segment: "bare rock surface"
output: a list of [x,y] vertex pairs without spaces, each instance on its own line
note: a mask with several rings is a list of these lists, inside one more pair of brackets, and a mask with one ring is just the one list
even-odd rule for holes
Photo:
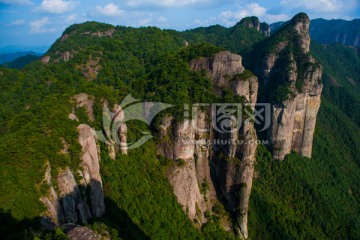
[[[272,105],[272,113],[271,126],[268,132],[269,139],[273,146],[273,157],[282,161],[292,150],[306,157],[311,157],[312,150],[313,136],[316,123],[316,118],[321,102],[321,94],[323,86],[321,82],[322,72],[322,66],[309,54],[310,44],[309,28],[310,22],[309,18],[303,14],[299,14],[292,19],[287,27],[287,31],[294,35],[291,36],[289,41],[281,41],[276,44],[273,51],[265,55],[263,67],[260,76],[265,86],[269,84],[269,79],[273,74],[286,69],[285,78],[270,84],[280,84],[288,83],[291,93],[286,100]],[[284,66],[277,62],[280,59],[286,57],[286,50],[290,44],[299,50],[297,54],[290,52],[288,66]]]

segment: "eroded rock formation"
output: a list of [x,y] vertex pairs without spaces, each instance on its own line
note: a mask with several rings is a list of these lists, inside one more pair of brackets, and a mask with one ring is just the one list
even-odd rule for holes
[[67,237],[72,240],[106,240],[111,239],[107,236],[103,236],[99,234],[97,234],[93,231],[87,227],[80,226],[73,224],[65,224],[62,228]]
[[[79,138],[79,142],[82,147],[81,162],[77,173],[68,167],[62,169],[58,169],[56,177],[52,178],[51,173],[50,164],[47,163],[45,175],[43,182],[48,188],[47,193],[40,199],[44,204],[47,209],[42,222],[43,227],[51,230],[63,223],[76,223],[87,224],[89,219],[101,217],[105,212],[104,196],[102,189],[102,181],[100,176],[99,157],[99,150],[94,134],[94,130],[89,126],[85,124],[78,125]],[[81,177],[77,182],[75,176]],[[59,154],[69,154],[64,152],[59,152]]]
[[[212,116],[210,109],[202,111],[199,107],[192,117],[173,125],[171,116],[164,117],[159,129],[161,138],[158,148],[158,153],[175,161],[174,167],[169,171],[168,176],[170,182],[174,188],[174,192],[178,200],[191,219],[197,219],[205,223],[204,211],[211,210],[213,203],[220,200],[216,196],[221,195],[225,196],[224,203],[230,210],[239,209],[237,215],[237,225],[245,239],[248,235],[247,224],[247,214],[253,176],[257,138],[253,124],[242,116],[234,122],[240,122],[241,126],[234,126],[231,132],[225,132],[215,127],[216,121]],[[237,104],[256,104],[258,83],[257,78],[243,67],[241,56],[224,51],[216,54],[212,57],[190,60],[190,68],[196,71],[205,70],[212,81],[218,95],[222,88],[228,88],[236,95],[243,96],[244,101]],[[220,193],[214,190],[219,189]],[[221,144],[222,140],[226,144]]]
[[322,66],[309,54],[310,44],[309,28],[310,22],[309,18],[304,14],[297,14],[290,22],[279,34],[287,36],[275,42],[270,42],[272,50],[266,53],[264,57],[263,66],[260,73],[261,79],[265,87],[276,86],[272,91],[273,96],[286,95],[285,98],[273,98],[271,126],[268,132],[268,137],[272,144],[274,158],[282,160],[292,151],[297,152],[306,157],[311,157],[313,136],[316,122],[316,117],[320,106],[322,87],[321,81],[322,73]]
[[253,16],[254,17],[247,17],[242,19],[239,24],[246,27],[250,28],[254,28],[258,31],[263,33],[266,37],[269,37],[270,35],[270,26],[266,23],[265,22],[261,23],[260,22],[258,18]]

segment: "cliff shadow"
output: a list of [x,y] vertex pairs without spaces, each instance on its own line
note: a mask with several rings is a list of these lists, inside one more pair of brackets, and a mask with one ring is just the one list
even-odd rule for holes
[[18,220],[14,218],[11,212],[0,209],[0,239],[34,239],[35,237],[46,238],[54,236],[56,228],[60,228],[64,233],[68,233],[66,226],[69,224],[76,224],[72,226],[93,225],[93,228],[102,232],[108,232],[111,237],[125,239],[149,239],[146,235],[131,219],[127,212],[119,208],[117,204],[111,199],[104,197],[104,193],[100,182],[92,180],[86,185],[74,185],[73,189],[62,193],[58,196],[54,190],[49,189],[46,202],[47,214],[39,213],[39,216],[32,219],[26,218],[22,220]]
[[29,238],[30,239],[32,230],[33,231],[41,231],[40,224],[40,217],[39,217],[32,219],[27,219],[27,218],[20,221],[15,219],[12,215],[10,211],[5,211],[2,209],[0,209],[0,238],[4,240],[13,240],[24,239]]
[[74,224],[87,224],[102,223],[111,229],[115,229],[118,233],[118,237],[122,239],[149,239],[146,235],[131,219],[125,210],[119,208],[113,200],[104,196],[104,193],[102,185],[99,181],[91,180],[86,186],[82,185],[76,185],[71,193],[67,193],[64,197],[60,197],[57,212],[61,212],[64,216],[61,222],[63,224],[71,223]]
[[125,210],[118,208],[117,204],[111,199],[105,197],[105,201],[106,211],[104,217],[100,221],[109,227],[117,229],[119,236],[123,239],[140,239],[138,240],[150,239],[131,219]]

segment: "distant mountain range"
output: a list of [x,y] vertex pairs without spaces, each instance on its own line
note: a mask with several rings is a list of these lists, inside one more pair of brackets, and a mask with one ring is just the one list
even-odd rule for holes
[[21,52],[25,52],[30,51],[38,53],[44,53],[48,50],[50,46],[46,45],[42,46],[22,45],[9,45],[7,46],[1,46],[0,49],[0,54],[10,53]]
[[2,67],[6,67],[10,68],[21,69],[25,67],[28,64],[41,58],[39,57],[41,56],[31,54],[27,54],[29,55],[22,56],[15,59],[9,62],[3,63],[5,64],[0,65]]
[[[310,33],[312,40],[321,43],[325,44],[336,43],[336,42],[341,43],[345,45],[351,46],[355,46],[360,47],[360,19],[355,19],[351,21],[341,20],[342,19],[334,20],[324,20],[326,19],[317,19],[311,20],[310,29]],[[287,22],[278,22],[270,25],[271,30],[272,32],[276,31]]]
[[39,53],[31,51],[20,51],[22,52],[18,52],[8,53],[0,54],[0,64],[2,64],[14,61],[15,59],[29,55],[40,57],[40,56],[44,54],[40,53]]

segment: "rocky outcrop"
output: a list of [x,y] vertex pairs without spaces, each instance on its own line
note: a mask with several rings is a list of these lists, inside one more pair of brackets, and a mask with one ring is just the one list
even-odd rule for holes
[[71,100],[73,101],[75,106],[72,110],[72,112],[68,115],[69,119],[78,121],[78,117],[77,117],[75,112],[76,108],[79,108],[84,107],[86,111],[89,121],[93,121],[95,120],[94,116],[93,111],[94,98],[85,93],[80,93],[80,94],[73,96]]
[[105,237],[95,233],[90,229],[86,227],[79,226],[72,224],[67,224],[62,227],[62,228],[67,237],[72,240],[106,240],[110,238],[106,237]]
[[107,110],[103,112],[103,120],[107,124],[103,126],[106,134],[106,139],[104,139],[107,143],[108,153],[111,159],[115,160],[117,155],[121,150],[121,154],[125,155],[128,154],[127,135],[127,126],[124,121],[125,117],[124,112],[120,105],[116,104],[112,107],[112,112],[109,112],[108,102],[104,100],[103,108]]
[[70,60],[73,56],[71,52],[69,51],[64,51],[66,52],[62,53],[61,58],[63,60],[66,62]]
[[196,71],[207,70],[208,76],[212,79],[215,86],[229,86],[229,78],[235,74],[240,73],[244,71],[244,67],[242,65],[242,57],[239,55],[231,53],[227,51],[223,51],[216,54],[212,57],[207,58],[195,59],[191,60],[189,64],[191,69]]
[[59,172],[57,179],[57,185],[59,192],[59,196],[62,209],[64,211],[65,223],[75,223],[80,222],[78,223],[86,224],[89,217],[91,217],[89,208],[86,202],[84,202],[80,194],[79,187],[76,182],[72,171],[67,167]]
[[50,56],[45,56],[41,58],[41,62],[44,64],[48,64],[51,58]]
[[242,57],[239,55],[231,53],[227,51],[223,51],[216,54],[212,57],[191,60],[189,63],[191,69],[197,71],[206,70],[209,78],[212,79],[214,85],[218,92],[218,94],[222,86],[223,87],[233,90],[234,94],[241,96],[244,96],[249,103],[256,103],[257,97],[258,85],[258,81],[256,77],[250,72],[246,70],[242,65]]
[[[89,219],[101,217],[105,212],[104,197],[102,189],[102,181],[100,176],[99,157],[99,148],[96,142],[93,129],[89,126],[85,124],[78,125],[79,138],[79,142],[82,147],[81,162],[77,173],[68,167],[58,170],[57,176],[53,180],[51,176],[50,164],[47,166],[43,182],[48,188],[47,193],[39,199],[44,203],[47,210],[44,214],[44,218],[42,222],[43,228],[52,230],[63,223],[76,223],[87,224]],[[81,177],[79,181],[75,181],[75,176]],[[60,150],[59,154],[69,154]]]
[[101,31],[91,33],[92,36],[103,37],[112,37],[116,30],[114,29],[110,29],[103,32],[99,32]]
[[[162,139],[166,145],[162,143],[159,144],[158,153],[163,154],[166,158],[174,160],[175,164],[168,172],[167,174],[169,181],[173,187],[176,196],[178,201],[183,207],[184,211],[187,213],[191,220],[202,223],[206,222],[204,214],[207,209],[204,197],[200,190],[199,186],[195,157],[194,158],[195,150],[195,134],[196,130],[193,126],[192,120],[186,120],[176,125],[173,130],[169,128],[172,118],[170,117],[165,117],[163,123],[160,127],[161,131],[160,134]],[[202,179],[201,181],[206,181],[206,179]]]
[[[272,96],[287,95],[281,99],[277,98],[273,99],[271,126],[268,131],[268,137],[272,144],[274,158],[282,160],[292,151],[297,152],[306,157],[311,157],[313,136],[316,122],[316,117],[320,106],[322,87],[321,81],[322,73],[322,66],[309,54],[310,44],[309,27],[310,21],[306,14],[297,14],[278,34],[286,35],[283,40],[276,42],[270,42],[272,51],[267,52],[264,57],[263,64],[260,74],[263,86],[272,89]],[[277,87],[268,87],[272,85]]]
[[261,23],[257,17],[253,16],[254,17],[247,17],[242,19],[239,23],[239,25],[244,26],[249,28],[253,28],[262,33],[267,37],[271,36],[270,35],[270,26],[266,23],[265,22]]
[[[199,107],[193,109],[192,118],[186,119],[173,125],[173,118],[169,116],[164,117],[159,127],[160,139],[158,146],[158,153],[174,161],[174,167],[169,171],[168,176],[178,200],[191,219],[197,219],[205,223],[204,212],[211,211],[213,204],[218,201],[217,196],[224,195],[224,204],[232,211],[237,210],[237,228],[246,239],[248,235],[247,226],[247,215],[253,176],[257,138],[253,124],[241,115],[232,122],[241,123],[241,127],[235,124],[231,132],[227,132],[216,126],[218,123],[211,111],[211,106],[205,110]],[[241,56],[224,51],[216,54],[212,57],[191,60],[189,64],[191,69],[198,71],[206,71],[208,76],[212,81],[217,94],[221,94],[221,89],[226,88],[230,90],[236,95],[243,97],[243,102],[236,104],[256,104],[258,84],[257,78],[250,72],[244,69]]]
[[100,174],[100,168],[99,164],[100,160],[99,156],[100,154],[100,149],[97,144],[94,134],[94,130],[89,126],[85,124],[78,125],[79,137],[79,142],[82,147],[82,155],[81,157],[82,161],[80,165],[81,173],[83,177],[80,184],[85,188],[89,188],[90,198],[90,204],[92,212],[92,216],[97,218],[102,216],[105,212],[104,197],[102,189],[102,182]]
[[[224,196],[226,205],[230,209],[238,209],[237,216],[237,225],[243,237],[248,238],[247,221],[248,205],[252,186],[252,182],[257,144],[257,138],[254,126],[243,114],[232,116],[231,126],[231,130],[227,131],[219,127],[215,127],[218,123],[218,119],[213,117],[210,124],[212,125],[210,134],[212,138],[213,145],[211,151],[210,163],[213,169],[212,174],[214,177],[213,182],[221,192],[219,194]],[[227,52],[220,52],[209,58],[205,58],[198,60],[194,60],[190,62],[190,68],[197,70],[206,70],[213,83],[217,87],[225,87],[231,90],[236,95],[244,97],[244,102],[239,103],[244,108],[245,104],[249,104],[253,107],[257,100],[258,81],[256,77],[250,72],[244,69],[241,56]]]
[[45,168],[46,166],[45,174],[44,178],[41,184],[47,188],[47,193],[46,195],[41,197],[40,200],[44,205],[46,209],[46,211],[43,215],[41,220],[41,224],[44,228],[45,229],[51,230],[55,230],[55,228],[60,226],[60,222],[64,222],[65,218],[64,219],[64,214],[62,208],[61,209],[59,198],[51,182],[51,168],[49,162],[47,162]]
[[66,41],[69,37],[71,35],[67,34],[63,34],[61,38],[60,39],[61,43],[62,42]]

